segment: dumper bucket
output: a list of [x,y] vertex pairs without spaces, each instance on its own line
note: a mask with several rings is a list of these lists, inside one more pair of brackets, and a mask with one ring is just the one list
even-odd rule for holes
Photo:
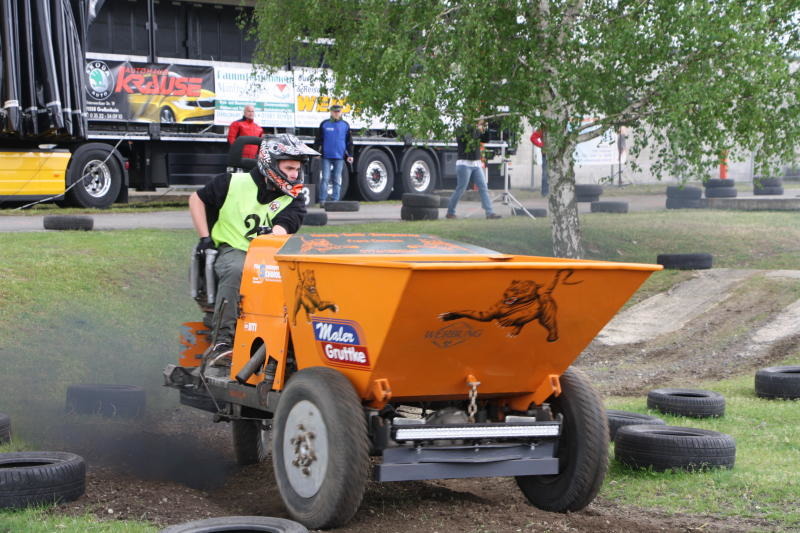
[[275,257],[279,265],[298,370],[314,366],[331,366],[346,375],[364,400],[420,401],[463,399],[468,391],[467,380],[480,381],[480,397],[516,398],[518,404],[540,403],[558,390],[558,378],[652,272],[662,267],[653,265],[510,255],[423,235],[347,234],[297,235],[288,240]]

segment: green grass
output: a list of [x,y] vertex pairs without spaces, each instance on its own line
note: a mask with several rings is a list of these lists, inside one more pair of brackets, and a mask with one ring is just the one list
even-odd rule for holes
[[[600,496],[624,503],[676,513],[699,513],[774,521],[783,528],[796,531],[800,528],[800,480],[798,466],[800,462],[800,401],[767,400],[756,397],[753,388],[753,374],[749,374],[716,382],[700,383],[698,387],[719,392],[726,397],[726,412],[724,417],[713,419],[698,419],[665,415],[646,409],[646,399],[608,398],[605,405],[609,408],[652,414],[661,417],[670,425],[703,428],[722,432],[735,437],[737,448],[736,462],[734,469],[720,469],[701,472],[656,472],[630,469],[613,460]],[[800,352],[780,364],[800,364]]]
[[0,208],[0,216],[31,216],[54,215],[90,214],[105,213],[143,213],[161,211],[186,210],[188,205],[188,196],[184,197],[172,197],[167,200],[141,200],[133,199],[127,204],[115,204],[109,209],[99,209],[72,207],[60,207],[51,203],[38,204],[26,209],[18,209],[14,207],[8,207]]
[[24,532],[29,533],[51,533],[55,532],[72,533],[102,533],[106,532],[121,533],[152,533],[158,531],[156,527],[141,523],[117,520],[103,522],[91,515],[77,516],[54,516],[46,508],[31,508],[17,511],[0,511],[0,533]]

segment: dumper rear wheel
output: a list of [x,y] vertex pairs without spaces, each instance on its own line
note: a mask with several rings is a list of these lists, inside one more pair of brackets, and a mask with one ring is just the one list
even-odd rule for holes
[[247,465],[256,464],[265,460],[269,454],[269,444],[271,435],[271,431],[263,428],[261,421],[245,419],[245,420],[232,420],[232,429],[233,445],[237,464],[242,465]]
[[277,484],[283,500],[292,518],[312,529],[325,529],[341,526],[350,520],[360,505],[368,477],[369,461],[369,446],[366,423],[361,402],[349,381],[340,372],[324,367],[312,367],[300,371],[292,376],[282,394],[274,418],[273,463]]
[[607,454],[609,434],[606,415],[601,399],[590,383],[586,375],[575,369],[570,368],[560,378],[562,393],[557,397],[552,397],[548,400],[554,415],[562,414],[562,433],[558,445],[559,473],[554,475],[520,476],[515,478],[523,493],[534,506],[543,510],[555,512],[577,511],[587,506],[596,496],[604,479],[608,466]]

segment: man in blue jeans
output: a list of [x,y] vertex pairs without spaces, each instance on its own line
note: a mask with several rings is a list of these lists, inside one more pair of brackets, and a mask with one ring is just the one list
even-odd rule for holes
[[481,200],[481,204],[486,214],[486,219],[498,219],[502,217],[493,212],[481,155],[480,143],[487,140],[487,124],[485,120],[479,120],[476,127],[462,127],[457,130],[457,142],[458,158],[456,164],[457,185],[448,203],[446,218],[451,219],[457,218],[455,212],[457,204],[467,187],[471,179],[478,188]]
[[[349,124],[342,117],[342,105],[331,105],[330,110],[330,118],[325,120],[320,124],[315,141],[315,146],[322,155],[321,162],[322,177],[321,177],[319,198],[321,204],[328,200],[339,201],[341,194],[341,176],[344,162],[352,163],[353,145]],[[328,186],[332,176],[332,193],[328,199]]]

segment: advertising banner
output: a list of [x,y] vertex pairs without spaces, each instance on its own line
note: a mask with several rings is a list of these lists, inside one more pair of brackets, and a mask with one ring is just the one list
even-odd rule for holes
[[[330,106],[335,104],[342,105],[342,117],[348,121],[353,131],[364,128],[371,129],[387,129],[386,124],[379,120],[354,116],[354,107],[344,98],[321,95],[322,83],[319,79],[322,69],[302,68],[294,69],[294,89],[296,97],[295,127],[318,127],[321,122],[330,117]],[[327,71],[327,76],[333,76],[332,71]]]
[[295,106],[294,99],[293,76],[291,72],[279,71],[271,74],[245,67],[216,66],[215,70],[216,108],[214,115],[214,123],[218,125],[227,125],[242,117],[244,105],[251,104],[255,109],[255,122],[262,127],[294,127]]
[[[614,165],[618,163],[618,158],[617,135],[614,130],[610,129],[604,132],[601,136],[579,144],[576,148],[574,155],[574,160],[576,164],[584,166],[597,165]],[[581,131],[588,132],[597,130],[600,126],[594,126]],[[594,119],[588,118],[583,120],[584,124],[592,123]]]
[[187,122],[212,124],[215,108],[214,76],[212,67],[159,64],[133,63],[125,61],[87,60],[86,69],[87,111],[89,120],[175,123]]

